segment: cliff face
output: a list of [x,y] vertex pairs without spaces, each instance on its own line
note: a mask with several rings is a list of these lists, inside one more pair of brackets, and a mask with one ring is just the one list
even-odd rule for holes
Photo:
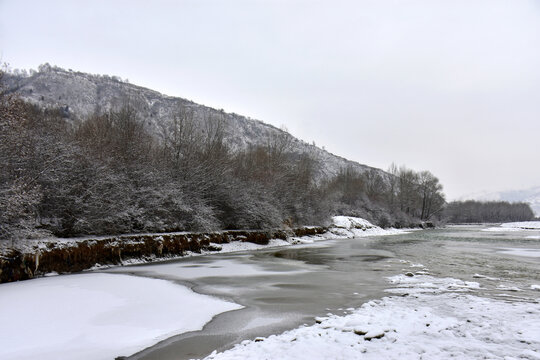
[[[336,175],[343,168],[349,166],[361,173],[373,168],[342,158],[301,140],[273,126],[233,113],[228,113],[191,102],[181,98],[164,95],[155,91],[124,82],[116,77],[94,75],[42,65],[37,72],[32,72],[28,75],[7,74],[5,79],[9,91],[18,92],[23,99],[40,106],[61,109],[67,120],[76,123],[95,113],[102,113],[127,103],[136,108],[148,129],[158,137],[163,135],[179,113],[189,111],[197,122],[207,118],[220,118],[224,125],[225,140],[234,149],[242,149],[252,145],[263,145],[276,136],[285,136],[290,140],[291,151],[298,153],[308,153],[318,162],[318,180]],[[381,169],[375,169],[378,173],[385,174]]]

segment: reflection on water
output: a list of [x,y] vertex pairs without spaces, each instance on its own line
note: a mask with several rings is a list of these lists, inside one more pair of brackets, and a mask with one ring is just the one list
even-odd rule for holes
[[388,287],[385,277],[407,272],[423,271],[438,277],[452,277],[480,283],[481,289],[475,290],[479,295],[509,299],[516,301],[537,301],[540,295],[531,285],[540,284],[540,258],[516,256],[520,252],[500,253],[501,248],[540,250],[540,240],[527,238],[531,232],[496,233],[479,231],[481,226],[459,227],[421,231],[394,236],[354,239],[325,242],[323,246],[268,249],[250,253],[223,254],[190,258],[159,264],[118,268],[111,271],[169,279],[190,285],[195,291],[225,298],[246,306],[244,309],[218,316],[202,331],[176,336],[138,354],[132,359],[179,359],[205,356],[215,349],[223,350],[245,339],[268,335],[297,327],[304,323],[313,323],[313,318],[327,313],[342,314],[346,308],[359,306],[367,300],[388,295],[383,290]]

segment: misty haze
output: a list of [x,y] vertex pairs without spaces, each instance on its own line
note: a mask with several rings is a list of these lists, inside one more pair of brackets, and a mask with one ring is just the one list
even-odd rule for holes
[[535,0],[497,1],[369,1],[132,1],[0,0],[0,359],[18,359],[169,359],[540,359],[540,170],[538,166],[540,121],[540,4]]

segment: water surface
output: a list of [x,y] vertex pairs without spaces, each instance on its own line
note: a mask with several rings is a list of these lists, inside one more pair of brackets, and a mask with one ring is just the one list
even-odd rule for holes
[[324,241],[311,246],[266,249],[253,252],[221,254],[188,258],[157,264],[116,268],[111,271],[171,280],[191,287],[198,292],[224,298],[245,306],[243,309],[218,315],[202,330],[175,336],[137,354],[129,359],[184,359],[204,357],[214,350],[224,350],[243,340],[277,333],[306,324],[314,324],[314,317],[329,313],[342,314],[349,308],[354,308],[369,300],[388,295],[384,290],[389,287],[386,277],[407,272],[415,273],[423,271],[438,277],[451,277],[480,283],[481,288],[474,291],[479,295],[514,301],[538,301],[540,292],[530,287],[540,283],[540,257],[523,255],[540,253],[540,240],[529,237],[538,235],[539,231],[499,232],[482,232],[482,226],[459,226],[442,229],[415,231],[407,234],[353,239]]

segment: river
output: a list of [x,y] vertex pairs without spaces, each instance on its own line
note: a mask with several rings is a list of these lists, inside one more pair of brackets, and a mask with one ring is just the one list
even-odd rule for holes
[[225,350],[244,340],[273,334],[315,322],[314,317],[330,313],[339,315],[370,300],[388,295],[384,290],[389,287],[385,277],[406,273],[426,273],[438,277],[451,277],[480,283],[480,288],[474,290],[477,295],[515,301],[538,302],[539,292],[530,286],[540,283],[540,246],[539,231],[481,231],[487,226],[454,226],[442,229],[415,231],[399,235],[323,241],[314,244],[279,248],[271,248],[249,252],[219,254],[187,258],[157,264],[128,266],[105,271],[170,280],[190,287],[196,292],[224,298],[244,306],[244,308],[218,315],[201,330],[175,336],[128,358],[131,359],[186,359],[203,357],[215,350]]

